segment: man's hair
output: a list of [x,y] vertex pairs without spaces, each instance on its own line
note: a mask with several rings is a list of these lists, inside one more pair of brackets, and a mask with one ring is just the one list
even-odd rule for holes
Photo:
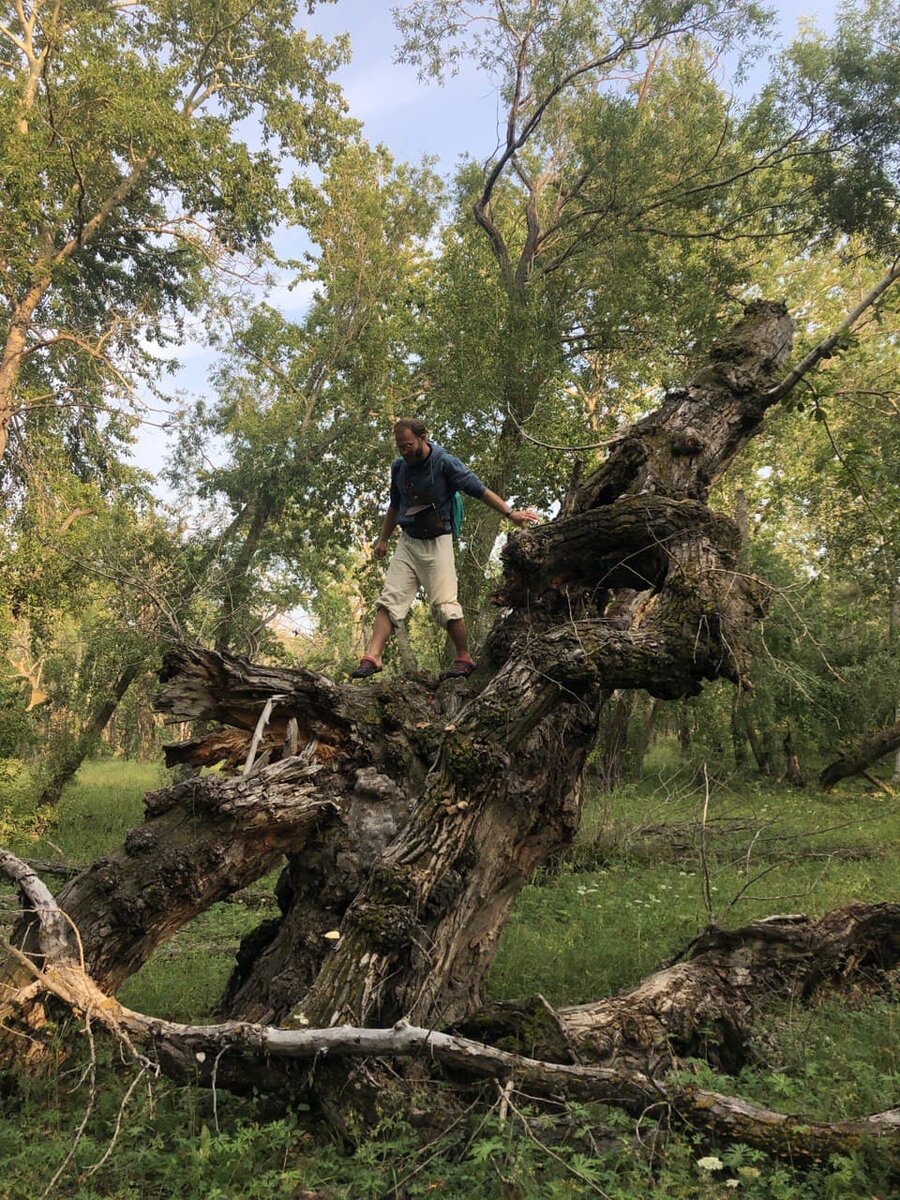
[[395,437],[401,430],[408,430],[415,436],[420,438],[425,436],[426,432],[426,426],[424,422],[416,418],[407,418],[397,420],[393,428]]

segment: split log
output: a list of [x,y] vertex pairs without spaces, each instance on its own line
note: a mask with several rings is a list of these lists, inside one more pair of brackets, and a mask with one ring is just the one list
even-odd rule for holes
[[[310,833],[333,818],[338,810],[333,801],[318,794],[315,779],[321,768],[299,758],[276,764],[247,779],[229,780],[210,775],[146,795],[147,822],[128,833],[122,848],[98,860],[63,888],[57,901],[69,920],[78,928],[85,967],[101,987],[112,992],[147,960],[155,948],[195,915],[272,870],[289,850],[297,850]],[[37,933],[33,918],[28,913],[12,933],[15,945],[29,950]]]
[[880,731],[864,740],[851,754],[841,757],[823,769],[819,777],[819,782],[824,791],[829,791],[842,779],[865,773],[869,767],[882,758],[900,749],[900,720],[894,725]]

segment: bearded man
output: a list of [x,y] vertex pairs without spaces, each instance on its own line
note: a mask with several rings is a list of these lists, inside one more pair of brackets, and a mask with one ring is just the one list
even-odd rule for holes
[[383,589],[377,601],[373,632],[366,652],[350,677],[364,679],[382,670],[382,653],[397,623],[405,618],[421,585],[436,621],[446,629],[455,649],[454,663],[440,678],[467,677],[476,667],[469,653],[467,630],[459,602],[453,543],[453,501],[458,491],[479,499],[521,528],[539,521],[539,514],[534,509],[516,510],[490,489],[463,463],[427,437],[424,422],[414,418],[397,420],[393,432],[399,456],[392,464],[389,503],[374,550],[375,557],[382,560],[388,552],[388,542],[396,526],[400,529],[399,541],[388,566]]

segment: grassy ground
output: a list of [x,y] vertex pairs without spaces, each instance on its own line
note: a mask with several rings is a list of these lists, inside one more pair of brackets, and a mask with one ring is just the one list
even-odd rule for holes
[[[129,1079],[110,1067],[100,1071],[96,1105],[72,1160],[51,1194],[91,1200],[95,1197],[299,1198],[311,1194],[332,1200],[390,1196],[501,1197],[505,1200],[603,1195],[621,1200],[655,1197],[861,1198],[891,1194],[884,1155],[868,1154],[833,1161],[804,1174],[741,1147],[717,1148],[677,1135],[664,1146],[635,1138],[632,1123],[610,1108],[571,1109],[569,1137],[561,1141],[521,1096],[503,1123],[497,1109],[477,1126],[464,1124],[435,1147],[424,1147],[399,1114],[368,1135],[355,1155],[348,1155],[302,1113],[271,1121],[251,1102],[200,1092],[142,1080],[128,1101],[115,1150],[94,1174],[86,1174],[107,1149]],[[850,901],[897,898],[898,803],[852,782],[831,797],[743,780],[710,782],[672,759],[664,749],[651,761],[645,782],[592,798],[573,860],[537,878],[522,894],[504,935],[489,986],[495,998],[542,993],[554,1004],[575,1003],[631,985],[712,919],[727,926],[777,912],[822,912]],[[890,998],[857,990],[804,1007],[773,1005],[759,1016],[756,1063],[732,1081],[696,1065],[705,1083],[783,1109],[829,1119],[858,1115],[897,1103],[898,1037]],[[122,1001],[147,1012],[203,1021],[221,991],[239,936],[271,911],[271,890],[261,881],[234,903],[220,905],[178,934],[123,990]],[[76,1071],[49,1082],[25,1084],[0,1107],[0,1200],[39,1197],[63,1161],[84,1111],[90,1084]],[[121,842],[122,833],[141,818],[140,795],[162,781],[157,768],[108,762],[85,767],[41,841],[27,846],[28,856],[86,861]],[[708,1171],[697,1163],[714,1157],[723,1165]]]

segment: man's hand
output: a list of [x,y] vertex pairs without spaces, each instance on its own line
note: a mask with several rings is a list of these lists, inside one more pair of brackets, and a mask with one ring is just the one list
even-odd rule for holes
[[524,528],[530,525],[537,523],[541,520],[540,515],[535,509],[527,509],[525,510],[514,510],[508,514],[508,519],[514,523],[518,528]]
[[388,549],[388,545],[386,541],[380,538],[374,545],[374,557],[379,560],[384,558],[386,556]]

